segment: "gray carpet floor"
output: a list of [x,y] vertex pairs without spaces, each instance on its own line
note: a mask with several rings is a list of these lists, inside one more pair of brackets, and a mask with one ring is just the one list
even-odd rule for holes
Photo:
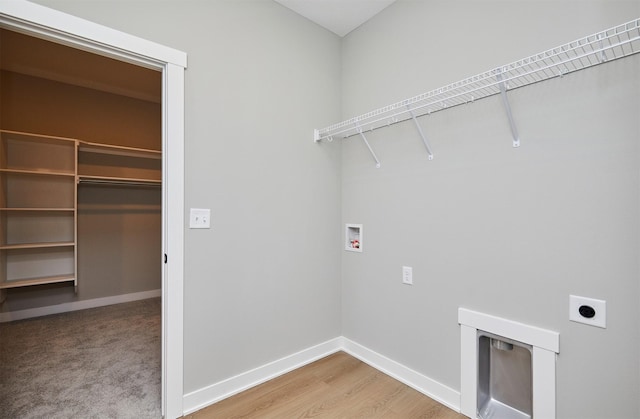
[[161,418],[161,302],[158,298],[0,324],[0,418]]

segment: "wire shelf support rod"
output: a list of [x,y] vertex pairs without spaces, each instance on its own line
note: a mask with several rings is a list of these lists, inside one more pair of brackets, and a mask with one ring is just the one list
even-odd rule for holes
[[413,111],[410,107],[411,106],[407,105],[407,108],[411,117],[413,120],[420,136],[427,150],[428,154],[428,160],[433,160],[433,152],[427,139],[421,127],[418,122],[414,112]]
[[502,73],[500,69],[496,69],[496,78],[499,83],[498,83],[502,100],[507,116],[512,134],[513,138],[513,147],[516,148],[520,146],[520,138],[513,117],[510,104],[508,100],[507,93],[507,87],[505,83],[502,78]]

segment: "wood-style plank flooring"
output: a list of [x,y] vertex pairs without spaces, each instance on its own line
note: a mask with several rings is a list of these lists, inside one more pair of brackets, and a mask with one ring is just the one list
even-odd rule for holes
[[383,418],[407,419],[411,418],[434,419],[465,419],[466,417],[438,403],[426,396],[343,352],[338,352],[315,362],[184,417],[188,419],[255,418],[276,418],[280,419],[299,418]]

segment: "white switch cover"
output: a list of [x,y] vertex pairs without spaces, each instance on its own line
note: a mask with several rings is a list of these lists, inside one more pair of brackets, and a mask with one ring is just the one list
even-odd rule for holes
[[[570,297],[569,320],[606,329],[606,301],[590,298],[572,295]],[[581,307],[583,307],[581,314]]]
[[413,285],[412,272],[412,267],[403,266],[402,269],[402,280],[403,284],[412,285]]
[[189,229],[206,229],[210,228],[210,209],[206,209],[190,208],[190,216]]

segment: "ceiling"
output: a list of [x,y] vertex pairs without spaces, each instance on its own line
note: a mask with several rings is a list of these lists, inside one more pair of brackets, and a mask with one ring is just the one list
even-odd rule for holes
[[0,70],[56,81],[157,103],[161,103],[162,72],[145,68],[42,39],[0,28]]
[[396,0],[275,0],[275,1],[323,27],[333,32],[342,37],[358,27],[394,2]]

